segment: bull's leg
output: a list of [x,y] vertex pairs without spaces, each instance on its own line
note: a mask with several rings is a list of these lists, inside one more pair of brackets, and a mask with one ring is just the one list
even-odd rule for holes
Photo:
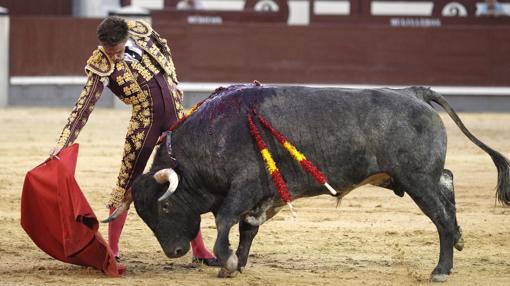
[[[455,200],[454,187],[453,178],[453,174],[449,169],[444,169],[440,181],[440,189],[447,198],[454,206],[456,205]],[[454,246],[457,250],[461,251],[464,246],[464,241],[462,233],[462,230],[458,224],[457,219],[455,214],[455,221],[456,231],[454,239]]]
[[415,174],[412,178],[404,183],[407,192],[419,207],[432,221],[435,224],[439,234],[440,244],[440,252],[438,264],[431,274],[432,281],[437,282],[446,280],[453,267],[453,255],[454,239],[456,231],[455,214],[455,206],[442,192],[437,181],[426,175]]
[[273,204],[274,200],[272,199],[267,199],[261,202],[261,204],[254,210],[256,214],[250,212],[239,224],[239,228],[240,236],[239,245],[236,254],[239,260],[238,263],[238,268],[241,273],[247,263],[248,258],[250,249],[254,238],[258,232],[259,226],[266,221],[270,219],[280,211],[281,207],[274,207]]
[[213,251],[219,261],[222,268],[220,270],[217,276],[223,278],[228,277],[235,277],[238,272],[238,259],[230,247],[229,236],[230,230],[233,224],[232,221],[225,221],[224,216],[218,217],[217,215],[216,219],[217,231],[217,236]]
[[259,226],[254,226],[244,221],[240,221],[239,226],[240,238],[238,248],[236,252],[238,259],[238,269],[241,273],[247,263],[249,252],[254,238],[258,232]]
[[249,192],[244,192],[243,189],[258,190],[254,187],[250,188],[250,184],[243,183],[243,187],[238,186],[242,184],[232,184],[231,188],[228,195],[224,200],[216,215],[215,219],[217,228],[217,238],[214,247],[214,253],[218,259],[222,268],[217,276],[222,277],[232,277],[238,274],[239,262],[237,255],[230,249],[229,234],[232,226],[239,222],[241,217],[247,212],[255,207],[258,202],[262,199],[262,194],[255,191]]

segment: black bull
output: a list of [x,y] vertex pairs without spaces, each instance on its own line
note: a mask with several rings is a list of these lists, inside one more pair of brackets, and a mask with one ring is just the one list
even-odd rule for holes
[[[217,229],[217,238],[213,250],[221,264],[220,276],[233,276],[246,265],[250,247],[260,225],[275,214],[284,205],[268,173],[258,148],[249,132],[246,115],[254,108],[263,116],[328,177],[328,181],[342,196],[360,185],[371,184],[390,189],[402,197],[406,192],[437,227],[440,241],[439,262],[431,274],[434,281],[445,280],[453,267],[453,248],[463,249],[462,233],[457,223],[452,173],[444,168],[447,140],[445,129],[440,117],[432,107],[431,102],[439,104],[450,116],[469,139],[491,156],[498,170],[497,198],[504,204],[510,204],[509,163],[505,157],[481,142],[470,133],[443,97],[429,89],[416,87],[404,89],[380,89],[370,90],[242,85],[229,87],[207,101],[189,118],[172,133],[172,154],[178,161],[177,167],[171,162],[164,143],[159,149],[150,171],[135,182],[132,192],[137,212],[154,233],[168,257],[179,257],[188,252],[190,240],[198,233],[201,213],[214,212]],[[293,199],[328,194],[327,189],[316,183],[260,124],[256,123],[286,182]],[[235,254],[229,247],[230,228],[239,222],[240,242]],[[177,186],[177,176],[161,181],[162,174],[171,172],[173,167],[179,178]],[[176,190],[170,189],[168,181],[173,182]]]

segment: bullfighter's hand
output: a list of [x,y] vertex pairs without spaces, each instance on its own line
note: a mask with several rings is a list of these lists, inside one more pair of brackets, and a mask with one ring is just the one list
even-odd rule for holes
[[126,210],[128,210],[130,206],[133,201],[132,195],[131,188],[130,188],[125,192],[124,197],[121,203],[126,205]]
[[52,147],[49,153],[50,158],[52,158],[52,159],[56,157],[58,158],[57,156],[59,152],[60,152],[62,148],[57,146],[53,146],[55,147]]
[[100,221],[103,223],[109,223],[115,220],[121,214],[129,210],[129,208],[133,200],[132,197],[131,192],[131,188],[129,188],[125,193],[123,198],[121,202],[117,208],[111,213],[109,217],[103,220]]
[[178,92],[181,97],[185,94],[184,93],[182,89],[177,85],[175,87],[177,92]]

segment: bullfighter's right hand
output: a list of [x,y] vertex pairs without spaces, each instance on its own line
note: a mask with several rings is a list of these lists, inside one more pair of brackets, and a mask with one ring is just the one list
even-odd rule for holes
[[109,217],[103,220],[100,221],[103,223],[109,223],[115,220],[121,214],[128,210],[130,206],[133,201],[131,188],[129,188],[125,193],[123,198],[119,206],[111,213]]

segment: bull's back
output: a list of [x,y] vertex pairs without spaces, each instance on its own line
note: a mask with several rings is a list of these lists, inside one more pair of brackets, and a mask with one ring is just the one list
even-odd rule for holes
[[[187,133],[194,137],[193,142],[202,142],[201,150],[191,150],[204,166],[221,166],[222,172],[230,174],[249,171],[264,176],[265,171],[260,154],[248,129],[247,114],[254,108],[263,116],[309,159],[319,167],[328,177],[333,178],[333,184],[343,187],[359,183],[372,174],[383,172],[392,174],[404,170],[423,172],[438,169],[444,159],[446,138],[443,125],[437,113],[426,103],[410,95],[393,90],[368,90],[296,87],[254,87],[229,94],[204,107],[195,118],[191,117]],[[284,178],[294,178],[288,182],[290,188],[310,185],[314,185],[313,179],[302,171],[300,167],[261,124],[257,125]],[[220,174],[216,173],[217,181],[221,181]]]
[[[408,170],[423,171],[437,167],[434,161],[431,166],[427,165],[430,158],[443,157],[446,150],[446,135],[442,121],[434,109],[428,104],[406,92],[388,89],[376,90],[291,88],[276,89],[276,95],[260,105],[260,113],[266,115],[283,133],[295,136],[296,145],[302,144],[308,153],[327,163],[324,167],[339,171],[334,165],[340,163],[347,166],[340,171],[356,180],[361,180],[367,175],[381,171],[398,172],[402,167]],[[328,154],[328,158],[322,154]],[[281,108],[286,105],[290,107]]]

